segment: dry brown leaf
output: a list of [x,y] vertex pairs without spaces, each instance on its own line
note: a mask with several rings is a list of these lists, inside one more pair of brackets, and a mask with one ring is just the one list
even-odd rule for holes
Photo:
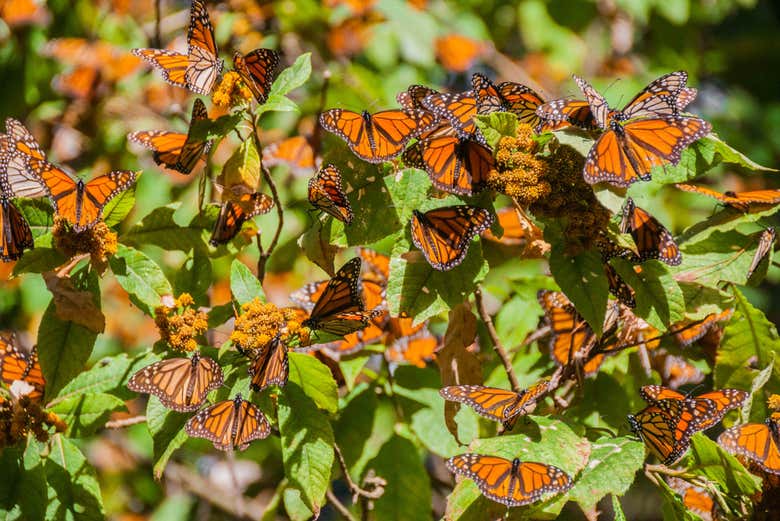
[[69,276],[60,276],[54,272],[45,272],[43,276],[47,287],[52,294],[57,317],[65,321],[70,321],[87,328],[96,333],[103,333],[105,329],[105,317],[94,301],[93,296],[90,292],[76,289]]

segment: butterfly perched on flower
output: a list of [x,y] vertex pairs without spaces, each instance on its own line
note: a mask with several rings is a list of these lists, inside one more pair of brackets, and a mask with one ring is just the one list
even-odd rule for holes
[[521,506],[535,502],[550,494],[560,494],[570,489],[573,484],[571,477],[562,470],[554,466],[542,463],[522,461],[517,458],[510,460],[496,456],[468,453],[450,457],[446,463],[449,470],[473,480],[484,496],[509,507]]
[[728,308],[718,313],[712,313],[699,320],[683,320],[672,325],[670,329],[678,343],[683,347],[686,347],[701,339],[714,327],[721,322],[729,321],[735,309]]
[[654,81],[633,98],[621,111],[610,108],[605,99],[586,81],[576,76],[575,80],[585,96],[595,120],[603,131],[588,153],[583,173],[586,181],[591,184],[607,182],[615,186],[625,187],[639,180],[649,181],[651,169],[656,166],[678,163],[683,149],[709,133],[711,129],[710,123],[698,118],[680,116],[675,96],[684,87],[687,73],[671,73]]
[[472,90],[454,93],[444,93],[434,92],[422,99],[421,103],[425,109],[429,111],[442,121],[448,121],[450,126],[439,130],[441,132],[450,133],[449,127],[454,131],[457,136],[466,139],[473,139],[484,145],[486,144],[484,137],[476,126],[475,119],[477,112],[476,99]]
[[187,54],[169,50],[145,48],[132,49],[132,53],[146,61],[161,73],[165,81],[175,86],[186,88],[197,94],[204,95],[210,94],[216,80],[223,68],[223,61],[219,58],[213,30],[206,7],[201,0],[192,0],[190,15],[190,22],[187,39],[188,45]]
[[764,260],[768,258],[773,250],[774,245],[776,238],[776,231],[773,227],[769,227],[759,233],[759,238],[758,245],[750,266],[746,274],[746,280],[750,280],[758,267],[762,264]]
[[221,368],[215,361],[196,352],[192,357],[172,358],[160,361],[145,367],[134,374],[127,383],[127,387],[133,391],[151,394],[157,397],[165,407],[180,412],[197,410],[205,400],[209,392],[220,387],[223,382],[223,374]]
[[564,98],[549,101],[537,107],[536,114],[540,121],[538,128],[538,132],[558,130],[572,126],[588,130],[596,130],[598,125],[587,101]]
[[303,321],[302,326],[340,336],[345,335],[366,327],[377,312],[373,310],[366,311],[360,288],[360,275],[362,263],[360,257],[355,257],[343,265],[328,282],[321,294],[317,299],[309,317]]
[[462,385],[448,386],[440,389],[439,394],[447,400],[463,403],[471,407],[480,415],[494,421],[502,422],[507,429],[511,429],[518,416],[531,412],[536,403],[547,391],[549,387],[549,380],[543,379],[529,388],[517,393],[513,391],[478,385]]
[[627,197],[624,204],[620,229],[622,233],[630,233],[637,247],[640,260],[657,259],[671,266],[678,266],[682,261],[682,255],[671,233],[657,219],[635,204],[632,198]]
[[243,194],[237,200],[229,199],[222,204],[218,217],[215,222],[209,242],[213,246],[227,243],[239,233],[244,223],[253,217],[267,213],[274,207],[273,199],[265,194],[256,192]]
[[169,131],[157,130],[132,132],[128,135],[128,139],[154,151],[153,158],[156,164],[163,165],[186,175],[191,172],[203,154],[208,153],[211,146],[211,142],[197,139],[192,136],[193,126],[196,122],[208,120],[208,113],[204,104],[200,99],[196,99],[193,106],[188,134]]
[[773,189],[739,192],[733,192],[729,191],[722,193],[703,186],[680,183],[675,185],[678,189],[689,192],[697,193],[708,196],[717,200],[724,204],[741,212],[746,213],[754,209],[761,210],[775,205],[780,204],[780,190],[771,190]]
[[462,195],[471,195],[484,189],[491,170],[494,166],[494,160],[491,149],[474,140],[444,135],[420,140],[404,151],[403,158],[406,164],[426,171],[435,187],[446,192]]
[[246,449],[251,441],[266,438],[271,432],[271,428],[267,419],[260,409],[250,402],[243,399],[238,393],[234,399],[221,401],[200,411],[186,422],[185,431],[189,436],[203,438],[213,442],[215,448],[225,451],[231,451],[235,448],[242,450]]
[[352,222],[354,215],[349,202],[344,192],[341,173],[337,167],[331,164],[322,167],[315,176],[310,179],[308,185],[308,198],[310,203],[316,208],[332,216],[348,225]]
[[416,247],[420,249],[428,262],[434,269],[441,271],[448,271],[459,265],[466,256],[472,238],[491,226],[494,217],[485,209],[479,207],[464,205],[437,208],[424,213],[415,210],[411,219],[411,230],[412,240]]
[[503,82],[497,85],[480,73],[474,73],[471,80],[476,103],[476,110],[478,114],[488,114],[494,112],[509,112],[515,114],[519,123],[524,123],[536,128],[541,124],[542,120],[537,114],[536,109],[545,102],[532,88],[513,82]]
[[248,370],[251,377],[250,385],[253,390],[258,392],[272,385],[276,385],[283,387],[287,383],[289,372],[289,364],[286,345],[281,341],[278,335],[256,353],[245,353],[252,358]]
[[16,381],[22,381],[32,386],[33,390],[28,395],[31,400],[38,401],[43,397],[45,389],[45,381],[35,347],[29,354],[25,354],[17,348],[12,337],[8,335],[0,335],[0,377],[5,384],[9,386]]
[[410,140],[433,127],[437,118],[431,113],[419,110],[388,110],[371,114],[366,111],[359,113],[343,109],[331,109],[320,114],[320,123],[324,129],[342,138],[353,152],[360,158],[371,163],[379,163],[390,160],[400,155]]
[[722,433],[718,438],[717,443],[730,453],[747,458],[750,462],[769,474],[780,475],[780,413],[775,412],[762,423],[748,423],[731,427]]
[[274,50],[263,48],[258,48],[245,55],[235,51],[233,58],[233,67],[239,74],[244,83],[250,90],[258,103],[262,104],[267,100],[272,84],[276,78],[280,61],[279,54]]

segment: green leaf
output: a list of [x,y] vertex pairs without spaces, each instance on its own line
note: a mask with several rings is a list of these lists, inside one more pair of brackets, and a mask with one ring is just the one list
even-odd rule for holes
[[124,400],[105,393],[89,393],[69,397],[60,401],[50,409],[63,419],[69,427],[65,434],[71,437],[82,438],[93,434],[104,426],[111,413],[125,408]]
[[15,263],[13,270],[14,277],[23,273],[42,273],[53,270],[57,267],[63,265],[68,259],[56,249],[47,247],[35,247],[33,250],[25,252],[21,259]]
[[562,242],[551,242],[552,246],[549,263],[551,272],[557,284],[597,335],[601,336],[607,306],[608,294],[608,285],[600,255],[594,250],[589,250],[572,257],[565,254]]
[[112,227],[120,223],[133,209],[136,200],[135,195],[138,180],[142,172],[136,172],[136,180],[130,188],[121,192],[115,197],[108,202],[103,212],[103,220],[107,226]]
[[678,277],[704,285],[716,286],[721,281],[743,284],[747,283],[747,273],[759,244],[758,237],[754,235],[745,235],[735,230],[715,230],[704,238],[702,233],[693,241],[686,242],[680,247],[683,254],[683,261]]
[[635,290],[637,304],[633,314],[644,319],[652,326],[663,331],[671,324],[683,319],[685,310],[685,300],[682,291],[667,266],[659,261],[651,260],[643,263],[641,272],[637,273],[631,264],[623,259],[616,258],[611,261],[616,270],[626,283]]
[[207,250],[206,244],[203,238],[203,229],[195,227],[182,227],[174,221],[174,213],[182,204],[178,202],[157,208],[143,218],[141,222],[132,227],[122,238],[123,243],[136,246],[145,245],[154,245],[166,250],[188,251],[193,248]]
[[[318,518],[319,512],[316,513],[309,509],[302,498],[301,491],[295,488],[286,487],[283,492],[283,500],[286,512],[292,521],[307,521]],[[271,519],[276,519],[275,517]]]
[[214,120],[208,119],[194,122],[190,131],[190,135],[195,139],[203,141],[208,141],[222,138],[234,130],[244,119],[244,113],[239,111],[234,113],[221,116]]
[[645,456],[645,449],[643,443],[624,437],[616,438],[602,437],[591,444],[590,460],[586,468],[578,478],[575,485],[569,492],[569,499],[578,503],[583,511],[591,511],[601,499],[608,494],[613,494],[613,497],[624,494],[634,481],[636,472],[643,467]]
[[715,134],[711,134],[696,142],[695,146],[697,150],[712,167],[722,162],[739,165],[750,170],[776,172],[776,169],[763,166],[756,163],[740,152],[736,150],[722,140]]
[[53,209],[50,202],[47,198],[33,199],[22,198],[13,200],[15,205],[23,215],[30,227],[33,237],[36,239],[50,232],[53,222]]
[[[528,422],[516,425],[514,432],[522,429],[527,432],[498,437],[478,439],[471,443],[467,452],[499,456],[511,460],[516,457],[524,461],[535,461],[556,466],[574,478],[587,464],[591,450],[588,440],[578,437],[567,425],[559,420],[528,415]],[[497,519],[506,513],[506,507],[484,497],[471,479],[464,479],[457,484],[448,498],[445,518],[462,521],[470,520]],[[530,505],[516,512],[529,519],[540,518],[553,518],[558,514],[568,498],[569,494],[561,494],[536,505]]]
[[71,441],[61,435],[57,435],[52,442],[52,449],[44,463],[44,468],[49,488],[49,493],[46,519],[56,519],[103,520],[105,516],[100,489],[95,470],[89,464],[76,445]]
[[45,395],[47,399],[58,396],[59,392],[77,375],[82,372],[91,353],[96,340],[97,334],[83,326],[67,321],[60,320],[56,315],[54,303],[50,302],[42,317],[38,332],[37,340],[39,360],[46,383]]
[[300,353],[290,352],[288,356],[289,360],[289,382],[295,383],[318,407],[332,413],[336,413],[338,409],[338,388],[330,370],[324,364],[314,357]]
[[228,190],[235,185],[240,185],[249,187],[256,190],[260,185],[261,167],[260,155],[255,145],[254,139],[245,139],[224,164],[220,175],[218,179],[219,184]]
[[231,265],[231,274],[230,279],[231,291],[234,299],[241,305],[249,302],[256,298],[258,298],[265,303],[266,298],[261,284],[257,278],[245,264],[238,259],[234,259]]
[[489,146],[495,150],[500,138],[505,136],[516,137],[517,133],[517,117],[514,113],[502,112],[498,112],[485,115],[478,115],[475,119],[475,123],[485,138]]
[[282,71],[272,85],[267,102],[257,107],[257,113],[261,114],[267,111],[281,110],[285,111],[289,110],[291,101],[283,98],[293,90],[303,85],[309,78],[311,74],[311,53],[304,53],[297,58],[293,65]]
[[127,380],[138,370],[159,360],[159,356],[148,351],[131,358],[125,353],[104,358],[88,370],[81,373],[64,386],[55,400],[51,401],[50,406],[54,406],[61,401],[85,394],[98,393],[108,393],[123,399],[129,399],[137,395],[125,387]]
[[129,295],[132,302],[150,316],[154,316],[154,309],[161,305],[161,296],[170,295],[174,292],[162,270],[155,262],[139,250],[119,244],[116,255],[109,259],[109,264],[120,285]]
[[691,439],[691,446],[686,460],[688,470],[696,474],[702,475],[719,484],[726,494],[733,495],[753,495],[761,489],[761,479],[747,471],[736,458],[720,447],[715,441],[711,440],[702,433],[696,433]]
[[175,295],[179,295],[186,292],[192,296],[197,304],[208,304],[207,292],[212,282],[212,274],[211,263],[208,257],[201,250],[195,250],[190,258],[182,264],[176,275],[174,283]]
[[153,470],[156,479],[160,479],[167,463],[174,451],[183,445],[188,437],[183,427],[192,414],[180,413],[166,409],[156,397],[150,395],[146,412],[147,424],[153,440]]
[[387,482],[383,495],[374,502],[374,515],[377,521],[399,521],[430,520],[431,490],[430,481],[421,456],[417,449],[409,440],[395,434],[382,448],[376,458],[368,464],[368,468],[373,468],[377,476],[384,478]]
[[[780,352],[780,337],[774,324],[768,320],[762,311],[752,306],[738,289],[732,288],[735,299],[735,314],[724,329],[724,334],[717,352],[714,373],[714,384],[716,388],[731,387],[742,389],[748,389],[759,372],[759,368],[765,367],[774,361],[777,352]],[[780,388],[780,377],[779,364],[775,363],[772,377],[769,383],[770,388]]]
[[3,470],[3,478],[0,482],[0,517],[5,520],[13,520],[42,521],[46,519],[47,491],[46,477],[40,455],[41,447],[36,441],[30,441],[24,449],[16,447],[5,447],[0,453],[0,466]]
[[614,521],[626,521],[626,517],[619,500],[617,496],[613,494],[611,497],[614,516]]
[[331,469],[334,461],[334,453],[333,449],[334,435],[328,419],[318,408],[316,404],[297,383],[289,380],[278,400],[278,416],[283,462],[286,476],[290,482],[290,487],[298,490],[305,505],[314,513],[318,513],[324,504],[326,492],[329,486]]
[[393,436],[395,421],[395,413],[389,399],[379,399],[375,391],[372,387],[364,385],[362,391],[354,395],[342,409],[339,419],[335,426],[335,436],[343,455],[353,481],[359,483],[368,463],[375,458],[385,443]]

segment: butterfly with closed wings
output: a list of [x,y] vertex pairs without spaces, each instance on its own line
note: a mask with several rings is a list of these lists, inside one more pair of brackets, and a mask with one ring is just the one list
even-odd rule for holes
[[268,213],[274,206],[273,199],[266,194],[255,192],[243,194],[236,200],[228,199],[222,205],[218,217],[215,222],[209,242],[214,247],[230,242],[241,230],[244,223],[255,216]]
[[682,261],[682,255],[671,233],[657,219],[635,204],[632,198],[627,197],[624,204],[620,229],[622,233],[630,233],[637,248],[640,260],[657,259],[671,266],[678,266]]
[[342,178],[340,170],[332,164],[328,164],[321,168],[316,175],[309,180],[308,187],[308,198],[310,203],[316,208],[330,215],[336,219],[343,222],[348,225],[352,222],[354,215],[349,202],[343,189]]
[[277,75],[280,60],[279,55],[276,51],[264,48],[258,48],[245,55],[235,51],[233,58],[233,66],[235,70],[240,76],[245,85],[249,88],[256,100],[260,104],[265,103],[267,99],[272,85]]

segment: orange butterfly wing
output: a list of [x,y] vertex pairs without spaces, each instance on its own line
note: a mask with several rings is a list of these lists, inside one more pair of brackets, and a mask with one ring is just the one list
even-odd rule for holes
[[446,192],[462,195],[470,195],[484,189],[490,172],[494,167],[494,160],[491,150],[476,141],[463,139],[453,136],[442,136],[422,140],[406,150],[403,157],[406,163],[426,171],[435,187]]
[[631,233],[638,250],[641,261],[649,259],[657,259],[671,266],[678,266],[682,261],[682,255],[671,233],[656,219],[646,211],[636,206],[632,198],[627,197],[623,210],[623,216],[620,227],[622,233]]
[[184,88],[188,88],[186,77],[186,73],[190,63],[188,55],[170,50],[146,48],[137,48],[131,50],[132,54],[141,58],[160,72],[166,82],[172,85]]
[[212,358],[202,357],[197,353],[191,358],[173,358],[160,361],[143,368],[132,376],[127,384],[128,389],[138,392],[152,394],[158,397],[165,407],[181,412],[193,411],[200,407],[209,392],[220,387],[223,382],[223,374],[219,365]]
[[684,321],[676,323],[670,328],[679,344],[683,347],[689,346],[706,335],[714,326],[720,322],[729,321],[734,311],[733,309],[726,309],[719,313],[713,313],[698,321]]
[[314,154],[313,150],[305,137],[301,136],[294,136],[277,143],[273,143],[263,149],[263,163],[267,166],[273,166],[281,164],[287,164],[296,172],[300,170],[309,169],[314,167]]
[[256,192],[249,194],[244,194],[236,201],[228,200],[223,203],[213,229],[209,242],[211,245],[216,247],[222,244],[226,244],[236,236],[240,231],[244,223],[253,217],[267,213],[274,207],[273,199],[265,194]]
[[159,165],[164,165],[170,168],[176,165],[181,154],[182,148],[187,139],[187,134],[160,130],[153,130],[149,131],[139,131],[128,134],[128,139],[145,147],[154,151],[153,159]]
[[411,233],[413,242],[422,252],[426,259],[433,268],[442,271],[447,271],[459,265],[465,257],[472,238],[491,226],[493,219],[492,215],[485,209],[473,206],[461,205],[439,208],[424,213],[414,210],[411,222]]
[[252,403],[242,399],[240,393],[232,400],[226,400],[217,403],[200,411],[185,424],[185,431],[189,436],[204,438],[212,442],[217,450],[230,451],[236,447],[240,450],[244,450],[252,440],[267,438],[271,431],[270,425],[264,414]]
[[776,232],[773,227],[769,227],[760,233],[758,245],[750,266],[746,274],[746,280],[750,280],[755,271],[761,264],[768,255],[772,252],[776,238]]
[[287,382],[289,373],[289,365],[286,346],[277,337],[273,340],[255,355],[249,367],[249,373],[251,377],[251,387],[254,391],[259,392],[272,385],[284,386]]
[[763,470],[771,474],[780,475],[780,447],[777,442],[780,437],[777,421],[770,418],[763,424],[750,423],[732,427],[723,432],[718,438],[718,443],[728,452],[742,456],[750,460]]
[[760,190],[736,193],[732,192],[721,193],[706,187],[681,183],[674,185],[679,189],[685,191],[703,194],[718,200],[721,202],[742,212],[749,212],[753,206],[758,206],[775,205],[780,203],[780,190]]
[[594,130],[598,128],[598,124],[595,119],[591,111],[589,103],[583,100],[557,99],[543,104],[536,109],[536,114],[540,119],[538,132],[551,131],[573,126],[589,130]]
[[24,217],[11,200],[7,197],[5,193],[0,193],[0,259],[4,262],[8,262],[20,259],[25,249],[32,249],[34,246],[34,241],[29,225]]
[[276,77],[277,71],[279,64],[279,54],[275,51],[270,49],[260,48],[252,51],[246,55],[242,56],[239,52],[234,53],[233,60],[234,67],[241,77],[245,84],[249,87],[258,103],[263,103],[267,100],[272,84]]
[[670,465],[680,459],[688,449],[690,433],[684,428],[680,429],[673,418],[668,413],[656,404],[652,404],[636,414],[627,416],[632,431],[641,438],[647,447],[666,465]]
[[603,263],[604,269],[607,279],[609,292],[621,303],[629,308],[634,308],[636,305],[635,292],[631,286],[627,284],[614,268],[613,266],[608,263]]
[[43,396],[45,388],[45,381],[38,358],[37,350],[33,349],[29,355],[25,356],[15,346],[12,338],[0,335],[0,376],[5,384],[9,386],[15,381],[23,381],[31,385],[35,389],[27,395],[34,401],[40,400]]
[[459,93],[437,93],[426,96],[421,102],[424,107],[440,118],[448,121],[459,137],[475,139],[481,143],[486,144],[484,138],[477,128],[474,119],[477,114],[477,108],[476,99],[472,90]]
[[348,225],[352,222],[354,215],[349,202],[343,190],[342,178],[339,169],[332,164],[328,164],[321,169],[315,176],[310,179],[308,186],[308,198],[310,203],[316,208],[332,216]]

